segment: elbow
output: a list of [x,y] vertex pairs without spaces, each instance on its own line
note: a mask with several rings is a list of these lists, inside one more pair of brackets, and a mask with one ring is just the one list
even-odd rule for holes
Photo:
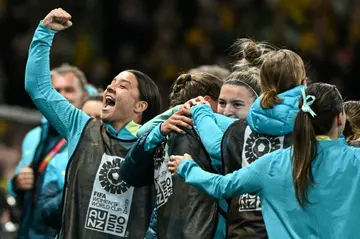
[[25,76],[25,84],[24,82],[25,91],[29,94],[31,89],[28,78],[29,77]]
[[31,96],[32,94],[33,88],[31,82],[31,77],[29,75],[29,71],[28,67],[29,69],[28,65],[26,69],[25,78],[24,87],[26,92]]

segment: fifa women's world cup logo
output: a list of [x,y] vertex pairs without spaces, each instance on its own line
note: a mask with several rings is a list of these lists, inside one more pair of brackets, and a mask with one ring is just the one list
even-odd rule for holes
[[99,174],[99,180],[101,185],[104,189],[106,191],[113,194],[121,194],[126,192],[130,187],[127,183],[123,181],[120,175],[120,167],[121,163],[122,163],[120,158],[115,158],[111,161],[109,161],[103,164]]

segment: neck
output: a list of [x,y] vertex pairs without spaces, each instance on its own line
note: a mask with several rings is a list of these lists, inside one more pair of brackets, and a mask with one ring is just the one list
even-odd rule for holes
[[109,122],[114,129],[118,132],[127,124],[131,121],[133,121],[137,124],[140,124],[141,119],[140,121],[137,116],[133,119],[126,119],[114,122]]
[[122,121],[112,122],[111,125],[117,132],[121,130],[121,128],[122,128],[131,120],[126,120],[128,121]]
[[339,137],[339,134],[337,130],[338,129],[333,129],[327,134],[325,134],[331,138],[335,139],[336,141]]

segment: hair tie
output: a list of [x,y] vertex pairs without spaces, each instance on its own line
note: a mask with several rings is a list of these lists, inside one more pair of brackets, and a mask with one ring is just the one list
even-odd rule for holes
[[316,115],[316,114],[310,107],[314,102],[316,98],[314,97],[316,96],[310,95],[306,96],[305,92],[305,88],[302,88],[301,90],[303,99],[303,103],[301,109],[304,113],[308,113],[313,117],[317,116]]

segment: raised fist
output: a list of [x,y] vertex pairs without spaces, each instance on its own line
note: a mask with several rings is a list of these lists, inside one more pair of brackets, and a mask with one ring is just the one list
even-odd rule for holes
[[67,12],[60,8],[59,8],[52,10],[43,20],[43,25],[49,29],[57,31],[59,31],[63,30],[72,26],[71,17],[71,15],[67,13]]

